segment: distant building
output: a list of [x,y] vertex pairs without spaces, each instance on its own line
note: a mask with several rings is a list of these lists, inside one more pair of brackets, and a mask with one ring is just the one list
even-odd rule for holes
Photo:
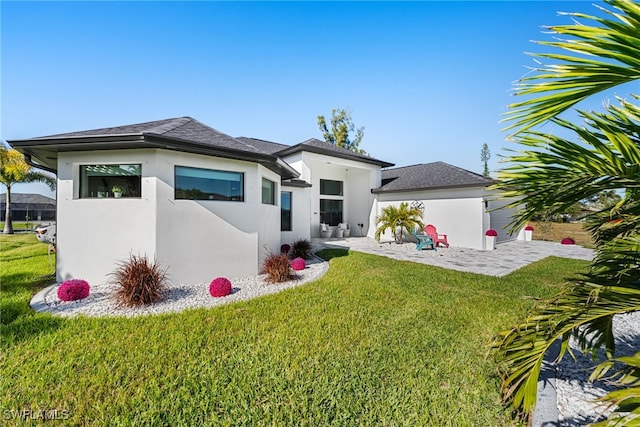
[[[26,221],[28,217],[28,221],[52,221],[56,219],[56,200],[39,194],[31,194],[11,193],[11,217],[13,221]],[[0,221],[5,221],[6,203],[6,194],[0,194]]]

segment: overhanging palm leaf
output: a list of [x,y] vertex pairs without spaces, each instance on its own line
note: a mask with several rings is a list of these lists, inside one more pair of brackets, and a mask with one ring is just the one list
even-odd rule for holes
[[[544,354],[556,339],[562,340],[560,357],[567,353],[570,335],[576,336],[582,348],[594,355],[598,348],[605,347],[609,356],[613,355],[614,345],[612,321],[615,314],[640,310],[640,161],[640,111],[637,94],[615,106],[609,106],[604,113],[578,112],[588,125],[584,127],[560,119],[558,115],[584,99],[614,86],[640,78],[640,5],[628,0],[608,0],[620,13],[608,11],[607,19],[577,13],[572,16],[592,21],[594,25],[574,25],[551,27],[552,31],[566,38],[540,45],[561,49],[563,53],[547,53],[534,55],[552,64],[543,65],[518,83],[515,94],[531,97],[513,105],[505,120],[512,122],[508,129],[517,129],[513,138],[521,150],[511,150],[507,160],[511,164],[502,170],[500,187],[510,196],[520,196],[524,206],[512,225],[514,229],[522,227],[536,212],[560,213],[576,202],[604,191],[624,191],[625,198],[614,207],[594,214],[588,219],[588,228],[594,236],[598,250],[590,271],[582,277],[568,283],[561,292],[549,300],[540,302],[524,322],[498,335],[492,345],[500,355],[504,397],[520,409],[531,410],[535,403],[538,378]],[[617,411],[630,410],[632,415],[639,412],[638,383],[634,386],[614,391],[603,399],[618,405]],[[549,120],[571,132],[577,142],[534,130],[534,126]],[[640,363],[637,355],[625,360],[630,365]],[[615,420],[632,424],[628,416]]]
[[[571,282],[558,294],[550,300],[539,303],[524,322],[498,335],[492,346],[501,353],[500,368],[502,374],[504,398],[512,402],[515,407],[528,411],[535,405],[538,378],[545,353],[556,340],[560,339],[562,344],[558,361],[569,350],[568,341],[572,333],[576,333],[585,347],[594,348],[604,345],[612,353],[613,337],[610,326],[613,315],[640,310],[640,275],[637,266],[640,261],[640,239],[636,237],[619,239],[615,244],[620,252],[603,251],[600,264],[581,279]],[[626,268],[618,269],[623,264]]]
[[604,402],[608,402],[612,405],[617,407],[616,413],[608,420],[593,425],[594,427],[617,426],[623,425],[632,426],[636,426],[640,425],[640,351],[632,356],[622,357],[604,362],[598,366],[596,370],[591,374],[590,381],[604,377],[610,369],[615,368],[615,364],[623,364],[625,368],[614,373],[609,379],[613,379],[615,384],[621,389],[610,393],[600,400]]
[[580,112],[588,124],[585,128],[560,119],[552,119],[556,124],[574,133],[578,142],[536,131],[524,131],[515,137],[515,141],[526,147],[521,151],[513,151],[508,160],[512,163],[499,172],[500,183],[495,187],[504,190],[506,196],[511,197],[524,195],[524,199],[511,203],[512,207],[526,206],[518,212],[517,220],[513,225],[514,230],[520,228],[537,212],[548,210],[552,213],[561,213],[573,203],[606,190],[626,189],[629,193],[640,189],[640,107],[622,100],[620,106],[610,106],[605,114]]
[[532,95],[533,98],[512,104],[504,120],[512,122],[506,129],[527,130],[536,125],[551,119],[585,99],[605,90],[640,78],[640,5],[630,0],[607,0],[618,12],[600,8],[610,16],[605,18],[579,13],[569,14],[575,18],[592,21],[595,25],[585,25],[579,24],[548,27],[555,34],[573,37],[551,42],[538,42],[540,45],[564,50],[573,54],[542,53],[532,54],[536,57],[557,62],[541,66],[533,69],[534,73],[521,79],[516,84],[516,95]]

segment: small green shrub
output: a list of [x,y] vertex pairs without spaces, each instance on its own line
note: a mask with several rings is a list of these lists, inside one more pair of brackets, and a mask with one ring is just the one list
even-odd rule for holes
[[128,260],[118,263],[115,271],[110,274],[114,279],[114,283],[119,287],[115,294],[115,298],[119,305],[129,307],[136,307],[153,303],[158,302],[163,298],[166,288],[168,277],[165,270],[162,270],[156,261],[151,262],[146,255],[142,256],[138,256],[131,254]]
[[305,239],[299,239],[292,243],[292,247],[288,254],[290,259],[300,258],[307,259],[311,258],[312,254],[312,246],[310,241]]
[[266,280],[270,283],[276,283],[283,282],[295,277],[292,271],[287,254],[269,254],[265,259],[263,265],[264,272],[267,276]]

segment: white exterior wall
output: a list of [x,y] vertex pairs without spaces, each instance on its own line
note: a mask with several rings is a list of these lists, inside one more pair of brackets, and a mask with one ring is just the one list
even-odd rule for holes
[[508,225],[512,220],[516,214],[518,208],[505,207],[515,199],[501,199],[496,191],[490,191],[485,195],[489,202],[490,220],[490,228],[494,229],[499,233],[495,242],[502,242],[515,239],[520,233],[516,232],[509,234],[509,229]]
[[[218,276],[234,277],[257,274],[262,261],[269,251],[279,251],[280,239],[280,210],[279,203],[280,177],[275,173],[255,163],[161,150],[123,150],[77,153],[60,153],[58,163],[58,279],[83,278],[92,283],[104,283],[119,261],[127,259],[130,253],[145,255],[152,259],[156,258],[162,267],[168,267],[168,274],[174,283],[194,283],[207,282]],[[174,169],[175,165],[244,172],[244,202],[174,200]],[[78,198],[79,164],[142,163],[142,198],[82,199]],[[263,205],[261,197],[262,176],[276,182],[276,205]]]
[[[263,258],[271,251],[279,251],[280,233],[280,216],[279,205],[263,205],[261,197],[262,176],[276,182],[276,203],[279,203],[279,176],[255,163],[183,153],[160,151],[158,157],[162,173],[160,179],[162,187],[158,194],[158,259],[171,265],[170,274],[176,281],[189,283],[210,281],[219,276],[231,277],[258,274]],[[174,166],[183,166],[239,172],[244,173],[244,202],[212,200],[174,200]]]
[[[137,255],[147,254],[152,260],[155,255],[156,233],[156,190],[155,163],[149,151],[138,150],[108,151],[65,153],[59,153],[57,186],[58,190],[57,239],[57,282],[73,278],[86,279],[91,285],[106,282],[108,274],[113,271],[117,262],[128,259],[130,253]],[[141,198],[111,198],[79,199],[79,166],[89,164],[111,164],[142,163]]]
[[311,188],[303,188],[282,186],[282,191],[288,191],[292,193],[292,231],[281,231],[281,244],[290,244],[299,239],[304,239],[309,240],[311,237],[310,229],[311,207]]
[[[410,203],[416,200],[424,202],[425,210],[423,220],[424,224],[433,224],[440,234],[447,234],[449,245],[477,249],[484,249],[485,209],[482,188],[465,188],[461,189],[452,189],[412,192],[390,193],[377,194],[377,203],[372,217],[378,216],[383,208],[390,205],[399,206],[402,201]],[[373,238],[375,233],[375,220],[372,220],[372,225],[367,236]],[[392,238],[391,233],[386,233],[385,238]]]
[[[300,173],[300,178],[310,183],[313,186],[309,189],[310,205],[309,226],[310,232],[310,237],[319,237],[320,219],[320,198],[343,199],[343,222],[349,223],[351,231],[351,236],[357,236],[366,235],[369,227],[368,220],[374,198],[370,189],[380,187],[380,166],[309,152],[302,152],[283,158],[285,161]],[[343,196],[330,196],[320,195],[320,179],[343,181]],[[364,226],[361,233],[358,223],[362,223]],[[294,212],[294,217],[299,219],[298,214]]]

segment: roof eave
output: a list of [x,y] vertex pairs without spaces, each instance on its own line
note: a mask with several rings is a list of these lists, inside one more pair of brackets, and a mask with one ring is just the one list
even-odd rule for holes
[[395,166],[395,164],[372,158],[361,157],[356,155],[351,155],[344,153],[339,153],[331,150],[321,149],[323,148],[302,144],[298,144],[289,148],[275,153],[279,156],[282,157],[304,151],[325,155],[332,157],[336,157],[349,160],[365,163],[378,165],[383,168]]
[[56,173],[56,169],[47,166],[47,159],[40,159],[36,150],[44,150],[57,153],[61,152],[127,149],[153,148],[228,158],[232,159],[256,162],[261,164],[285,178],[290,178],[300,176],[294,169],[276,156],[260,153],[255,153],[217,146],[176,138],[167,137],[155,134],[129,134],[45,138],[7,141],[10,145],[29,157],[38,160],[38,167]]
[[463,184],[451,185],[435,186],[416,188],[395,189],[389,190],[385,190],[382,188],[372,189],[371,193],[377,194],[390,193],[413,192],[423,191],[438,190],[450,189],[469,188],[475,188],[477,187],[484,188],[488,187],[492,185],[492,183],[477,183],[473,184]]

